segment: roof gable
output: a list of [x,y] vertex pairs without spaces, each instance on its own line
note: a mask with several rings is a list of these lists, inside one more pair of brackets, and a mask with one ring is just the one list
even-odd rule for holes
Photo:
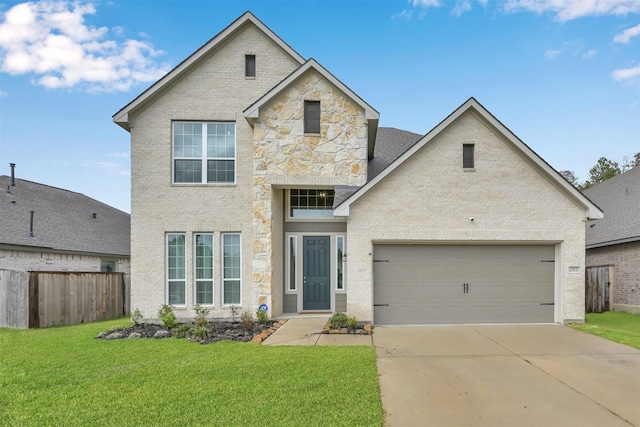
[[603,209],[606,214],[602,220],[589,225],[586,230],[586,248],[592,248],[636,241],[640,241],[640,167],[636,167],[600,183],[584,191],[585,195]]
[[245,118],[252,124],[254,119],[260,118],[260,109],[293,84],[309,70],[314,70],[345,94],[356,104],[364,110],[366,120],[370,123],[369,130],[368,141],[369,159],[373,156],[378,121],[380,116],[378,112],[332,74],[318,63],[315,59],[311,58],[274,87],[268,92],[246,109],[244,111]]
[[300,55],[256,17],[252,13],[248,11],[241,16],[189,56],[158,81],[151,86],[119,111],[113,115],[113,121],[124,129],[129,130],[129,114],[147,103],[157,94],[161,92],[163,88],[170,86],[175,80],[180,78],[202,60],[225,43],[225,41],[232,37],[248,25],[252,25],[261,31],[293,59],[300,64],[304,64],[304,58]]
[[542,173],[560,191],[579,205],[584,207],[585,219],[600,219],[603,215],[600,209],[577,189],[567,181],[547,163],[498,120],[475,99],[471,98],[457,109],[424,136],[366,184],[348,198],[334,210],[334,216],[349,216],[350,206],[407,161],[455,122],[465,113],[471,113],[488,126],[525,159],[533,167]]
[[[128,257],[130,253],[130,215],[82,194],[21,179],[15,179],[15,186],[11,186],[11,178],[7,176],[0,176],[0,187],[5,189],[0,198],[2,217],[0,224],[0,245],[20,246],[67,252],[77,252]],[[31,227],[31,211],[33,211],[33,236],[30,235]]]

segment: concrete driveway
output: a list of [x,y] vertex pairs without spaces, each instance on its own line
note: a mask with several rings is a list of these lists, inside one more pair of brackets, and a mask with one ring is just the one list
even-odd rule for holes
[[382,400],[387,426],[568,426],[640,426],[640,351],[559,325],[483,325],[472,326],[376,327],[373,337],[378,359],[378,368]]

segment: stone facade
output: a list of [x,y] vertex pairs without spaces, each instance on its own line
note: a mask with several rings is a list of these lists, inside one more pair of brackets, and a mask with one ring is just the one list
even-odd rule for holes
[[[273,186],[294,188],[345,185],[360,186],[366,182],[367,170],[367,126],[363,110],[314,70],[310,70],[261,110],[260,119],[254,126],[254,182],[255,196],[253,210],[255,237],[253,247],[253,282],[258,291],[258,304],[267,303],[283,296],[272,294],[272,287],[281,287],[272,283],[273,272],[282,268],[282,263],[273,263],[273,256],[282,246],[273,246],[275,219],[280,223],[284,218],[272,210],[274,198]],[[303,128],[304,104],[306,100],[321,101],[321,131],[319,135],[306,135]]]
[[613,297],[614,309],[619,309],[623,311],[631,311],[640,312],[640,241],[589,249],[586,252],[586,267],[612,265],[615,273]]
[[[574,203],[478,117],[470,112],[466,112],[396,170],[371,189],[351,206],[347,238],[348,244],[348,313],[360,319],[371,319],[373,314],[373,299],[372,256],[374,243],[388,241],[420,243],[468,243],[511,244],[520,242],[556,244],[556,308],[555,321],[584,320],[584,210]],[[462,145],[466,143],[475,144],[475,170],[466,172],[462,167]],[[568,266],[579,266],[582,274],[568,274]]]
[[35,251],[11,250],[0,250],[0,268],[21,271],[70,271],[93,272],[101,272],[101,261],[114,261],[116,264],[116,272],[130,273],[130,262],[128,258],[117,258],[106,256],[102,257],[82,254],[58,253]]

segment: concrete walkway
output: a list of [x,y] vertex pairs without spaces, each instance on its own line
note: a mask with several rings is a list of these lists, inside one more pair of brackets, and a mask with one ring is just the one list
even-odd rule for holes
[[385,426],[532,426],[577,426],[640,427],[640,350],[625,346],[559,325],[484,325],[477,326],[377,327],[373,335],[376,348],[382,402],[386,415]]
[[373,345],[372,339],[372,335],[331,334],[323,334],[321,333],[330,316],[319,316],[317,317],[298,317],[289,319],[286,324],[281,327],[264,341],[262,345],[283,345],[298,346],[313,345],[340,346],[347,345],[352,346]]

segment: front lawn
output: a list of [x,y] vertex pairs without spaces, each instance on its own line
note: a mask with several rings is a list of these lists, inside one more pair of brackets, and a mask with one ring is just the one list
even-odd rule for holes
[[623,312],[610,311],[602,313],[592,313],[586,314],[586,322],[583,324],[571,324],[572,328],[586,332],[623,344],[640,349],[640,315],[636,315]]
[[80,325],[33,330],[0,330],[0,425],[83,426],[150,426],[259,425],[272,426],[383,425],[383,416],[378,384],[374,347],[272,347],[248,343],[226,342],[204,345],[181,339],[131,339],[110,341],[95,339],[97,334],[114,326],[129,326],[128,319]]

